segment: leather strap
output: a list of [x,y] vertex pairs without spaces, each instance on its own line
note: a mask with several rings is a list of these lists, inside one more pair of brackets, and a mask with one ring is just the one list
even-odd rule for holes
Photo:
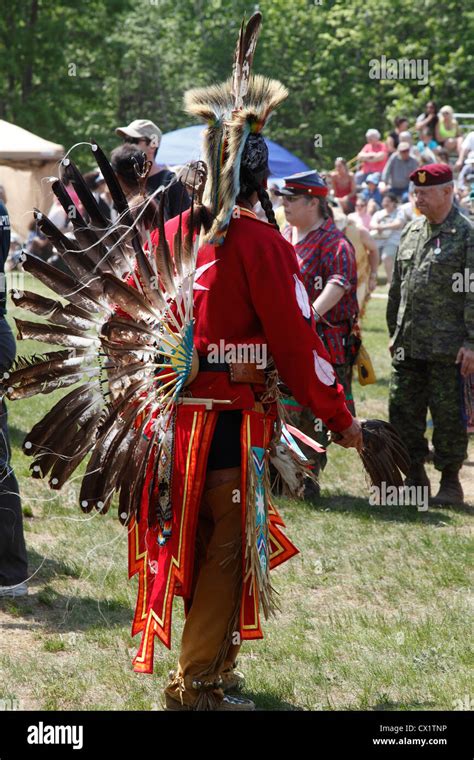
[[259,384],[265,384],[265,373],[263,369],[258,368],[256,362],[209,362],[206,356],[199,355],[199,371],[203,372],[229,372],[230,376],[231,382],[236,383]]

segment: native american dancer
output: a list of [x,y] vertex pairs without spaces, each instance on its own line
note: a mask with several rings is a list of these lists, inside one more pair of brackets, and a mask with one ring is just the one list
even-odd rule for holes
[[[279,235],[264,186],[268,172],[268,152],[261,131],[270,114],[288,93],[280,83],[249,74],[261,19],[256,13],[239,35],[233,77],[223,85],[187,92],[186,109],[207,122],[204,151],[209,172],[203,200],[205,166],[194,167],[193,198],[189,212],[164,224],[165,195],[161,193],[159,230],[150,235],[141,221],[148,201],[131,210],[104,154],[95,143],[91,147],[121,217],[108,227],[76,166],[66,158],[73,185],[91,221],[88,226],[77,210],[72,216],[76,239],[73,243],[37,211],[38,226],[53,242],[70,273],[60,271],[29,255],[23,267],[55,291],[68,304],[31,293],[14,294],[15,304],[46,318],[46,323],[17,320],[19,336],[63,346],[63,350],[20,361],[4,381],[4,391],[11,400],[74,386],[27,435],[22,450],[33,457],[32,476],[49,478],[50,488],[59,489],[90,453],[79,496],[82,510],[106,513],[117,491],[119,520],[128,528],[130,576],[137,574],[139,590],[132,634],[142,634],[134,665],[136,672],[152,673],[155,635],[169,648],[173,596],[183,596],[186,615],[178,666],[165,692],[167,709],[254,710],[252,701],[224,694],[240,680],[233,667],[242,640],[262,638],[260,614],[269,615],[275,607],[269,571],[298,552],[282,532],[283,522],[270,497],[268,478],[269,456],[287,474],[296,472],[295,457],[285,457],[283,440],[292,442],[280,416],[276,368],[297,398],[321,417],[345,447],[356,446],[373,481],[402,484],[400,472],[409,466],[395,434],[383,423],[368,421],[365,426],[352,418],[326,352],[311,323],[311,310],[292,247]],[[59,180],[52,187],[62,205],[70,210],[71,200]],[[270,223],[259,221],[251,211],[258,197]],[[254,359],[238,352],[245,346],[253,347]]]
[[[234,664],[242,640],[262,637],[260,611],[267,615],[275,608],[268,571],[297,552],[281,531],[282,521],[270,500],[267,449],[280,442],[277,403],[276,371],[270,371],[269,357],[287,383],[327,420],[333,431],[343,432],[347,444],[361,444],[359,424],[353,420],[322,344],[312,329],[310,309],[293,250],[280,236],[264,186],[268,173],[268,150],[260,132],[270,113],[287,94],[282,84],[259,77],[241,81],[238,77],[221,86],[191,91],[185,97],[186,110],[208,122],[204,150],[209,172],[205,195],[213,222],[203,237],[197,256],[194,304],[194,344],[199,357],[199,373],[186,389],[176,417],[171,478],[173,522],[171,536],[164,547],[138,526],[136,544],[138,557],[147,551],[148,562],[157,567],[157,577],[151,579],[149,595],[135,624],[144,630],[141,647],[134,667],[149,671],[155,633],[168,643],[173,593],[181,593],[186,599],[187,614],[177,672],[165,692],[170,710],[185,705],[220,706],[218,686],[235,686]],[[188,235],[190,215],[168,222],[164,231],[170,249],[176,250],[175,237],[180,223]],[[253,54],[258,16],[239,43],[237,58]],[[259,221],[251,209],[258,199],[267,213],[269,223]],[[236,710],[250,707],[248,700],[230,703]],[[252,348],[253,361],[243,355],[244,348]],[[157,468],[150,462],[150,482]],[[162,477],[156,494],[146,491],[159,500]],[[160,235],[152,235],[152,246],[157,245]],[[146,498],[140,506],[147,515]],[[220,346],[226,355],[214,355]]]

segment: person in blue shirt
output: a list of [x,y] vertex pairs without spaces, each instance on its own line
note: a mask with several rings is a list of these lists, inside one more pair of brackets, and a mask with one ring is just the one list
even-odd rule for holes
[[367,202],[367,211],[371,215],[382,207],[382,195],[378,186],[380,181],[380,172],[375,172],[367,175],[361,194]]
[[438,143],[432,136],[428,128],[424,128],[421,132],[419,141],[417,143],[416,147],[419,152],[422,153],[427,149],[434,151],[438,147]]
[[[22,510],[17,480],[10,463],[11,454],[7,418],[7,411],[4,399],[0,397],[0,598],[7,596],[13,597],[26,595],[28,591],[26,580],[28,576],[27,557],[23,531]],[[10,221],[7,209],[0,193],[0,376],[7,372],[14,360],[16,351],[15,340],[6,318],[6,306],[7,292],[5,272],[5,263],[8,256],[10,244]]]

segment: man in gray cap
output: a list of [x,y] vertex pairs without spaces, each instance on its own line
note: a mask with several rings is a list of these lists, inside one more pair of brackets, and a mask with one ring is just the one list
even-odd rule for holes
[[386,189],[392,192],[404,202],[408,201],[409,176],[418,166],[418,161],[414,158],[410,156],[410,146],[408,142],[400,141],[396,152],[392,154],[383,171],[382,178],[386,185]]
[[152,194],[161,186],[171,186],[166,198],[165,216],[166,220],[174,217],[188,208],[190,204],[189,197],[184,187],[173,172],[160,167],[156,162],[156,157],[161,141],[162,133],[158,126],[148,119],[136,119],[127,126],[116,128],[115,132],[127,143],[134,144],[143,151],[146,156],[147,160],[151,162],[151,168],[147,178],[146,187],[148,194]]

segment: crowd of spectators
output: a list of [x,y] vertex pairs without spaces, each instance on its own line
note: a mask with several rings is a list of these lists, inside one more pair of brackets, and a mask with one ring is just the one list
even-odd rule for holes
[[394,119],[393,127],[384,140],[378,129],[370,128],[365,135],[366,142],[353,160],[348,161],[343,157],[336,158],[333,170],[325,173],[325,178],[330,187],[332,196],[341,210],[361,229],[368,231],[375,241],[390,282],[394,257],[403,227],[418,213],[411,190],[409,176],[419,166],[431,163],[449,163],[454,170],[456,191],[455,202],[468,217],[474,204],[474,130],[462,136],[460,126],[454,116],[453,107],[446,105],[439,109],[435,102],[429,100],[424,110],[413,123],[403,114]]
[[[322,173],[330,189],[331,197],[345,215],[354,222],[358,229],[367,231],[375,241],[389,281],[393,267],[393,258],[403,226],[418,213],[411,192],[409,176],[420,165],[438,162],[451,163],[455,174],[457,204],[468,216],[474,203],[474,130],[463,136],[451,106],[445,105],[439,110],[435,102],[429,101],[421,114],[415,120],[399,114],[394,120],[393,127],[384,138],[376,128],[367,129],[365,143],[355,157],[349,161],[340,156],[335,159],[333,170]],[[161,139],[161,131],[152,121],[136,120],[126,127],[120,127],[115,131],[122,142],[112,153],[111,161],[123,190],[131,203],[137,196],[153,195],[158,187],[172,182],[164,217],[170,218],[188,206],[189,200],[184,187],[178,182],[173,184],[174,175],[168,168],[157,164],[156,157]],[[96,170],[85,175],[86,182],[98,202],[106,221],[116,221],[117,214],[100,172]],[[53,255],[51,241],[39,233],[33,220],[26,248],[46,259]],[[72,236],[73,228],[71,220],[59,202],[55,201],[48,214],[51,220],[68,236]],[[82,207],[65,170],[62,179],[75,206],[84,214]],[[272,197],[277,212],[284,216],[277,197]],[[157,211],[152,202],[149,213]]]

